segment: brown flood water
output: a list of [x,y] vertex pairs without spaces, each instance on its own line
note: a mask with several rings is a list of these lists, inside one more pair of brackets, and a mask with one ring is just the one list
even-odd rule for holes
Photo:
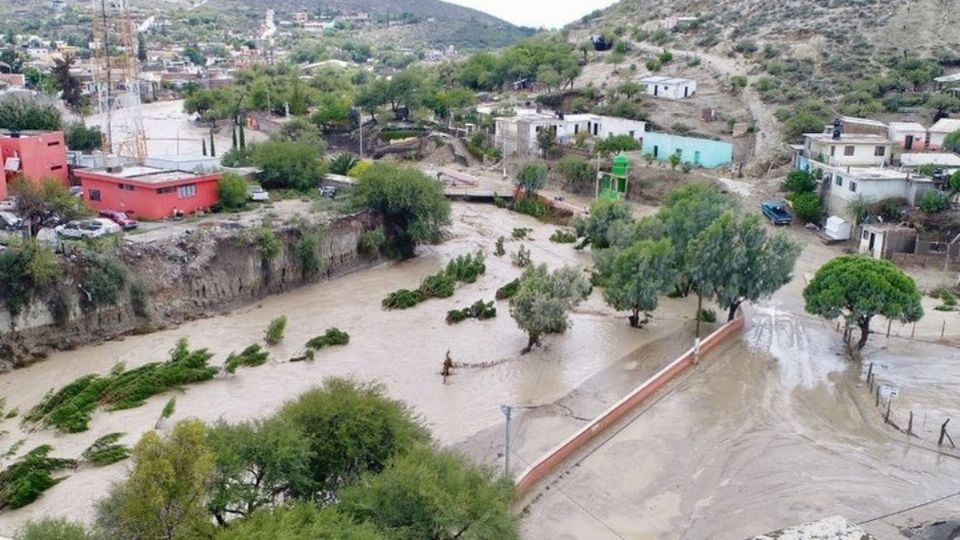
[[[417,259],[400,264],[389,264],[275,297],[222,316],[192,322],[175,329],[52,355],[47,361],[0,377],[0,395],[7,396],[8,406],[28,410],[51,388],[59,387],[87,373],[104,373],[121,360],[129,367],[164,359],[179,337],[188,337],[191,347],[206,347],[217,353],[214,363],[222,362],[227,354],[261,340],[268,321],[282,314],[289,319],[284,342],[271,350],[275,362],[256,368],[239,370],[237,376],[189,386],[177,398],[175,420],[191,417],[237,421],[269,414],[286,401],[331,375],[352,376],[361,380],[383,382],[389,393],[416,408],[442,444],[453,444],[501,422],[500,403],[544,403],[562,398],[597,371],[617,361],[650,339],[649,333],[629,329],[624,316],[612,313],[596,293],[573,314],[573,327],[565,336],[547,338],[545,348],[520,359],[517,355],[527,340],[509,316],[507,302],[499,302],[497,319],[449,326],[444,321],[448,309],[465,306],[479,299],[492,300],[496,289],[520,274],[508,257],[522,243],[510,240],[512,227],[532,227],[534,241],[523,242],[533,250],[533,260],[555,267],[564,264],[590,264],[590,255],[547,240],[555,228],[491,206],[454,205],[453,238],[442,245],[429,248]],[[12,432],[0,440],[4,446],[27,436],[26,450],[44,442],[54,445],[56,455],[75,458],[97,437],[120,430],[131,444],[152,427],[170,394],[155,397],[139,408],[111,413],[98,411],[86,433],[60,436],[45,428],[25,435],[15,420],[4,420],[0,426]],[[51,515],[90,520],[93,502],[104,495],[111,482],[124,475],[127,465],[122,463],[110,467],[77,471],[27,508],[0,514],[0,534],[11,534],[20,523],[32,517]],[[441,268],[449,259],[481,247],[487,252],[487,273],[477,283],[460,287],[452,299],[429,301],[409,311],[382,311],[379,303],[387,293],[398,288],[416,288],[421,278]],[[286,363],[308,339],[335,325],[351,334],[351,344],[319,353],[314,362]],[[456,371],[449,385],[441,385],[439,368],[448,347],[455,361],[475,363],[513,358],[495,368]],[[505,235],[508,255],[500,258],[492,256],[495,239]],[[671,325],[669,310],[658,314],[661,326]]]

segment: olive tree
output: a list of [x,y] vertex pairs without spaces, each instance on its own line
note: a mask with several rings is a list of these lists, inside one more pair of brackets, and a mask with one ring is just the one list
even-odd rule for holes
[[527,163],[520,171],[517,176],[517,181],[518,187],[528,194],[532,194],[545,187],[547,180],[548,171],[546,165],[542,163]]
[[857,325],[861,333],[857,346],[857,350],[862,350],[868,339],[872,317],[879,315],[904,322],[915,322],[923,316],[921,301],[922,295],[912,278],[888,261],[858,256],[841,256],[832,260],[819,269],[804,291],[805,307],[808,313],[832,320],[842,316],[848,326]]
[[705,296],[713,299],[722,307],[728,309],[728,320],[733,320],[740,305],[745,301],[755,301],[770,296],[791,280],[795,263],[800,253],[800,246],[782,234],[770,236],[756,213],[738,220],[733,212],[726,212],[690,242],[687,258],[690,267],[688,271],[697,289]]
[[583,238],[581,246],[591,245],[595,249],[603,249],[609,247],[608,231],[617,223],[633,223],[632,211],[626,201],[610,199],[600,199],[591,204],[589,215],[586,219],[578,218],[575,224],[577,235]]
[[641,321],[639,315],[642,311],[647,314],[657,308],[660,295],[673,285],[673,273],[671,268],[672,250],[669,239],[662,239],[658,241],[645,240],[617,253],[612,263],[603,293],[605,301],[617,310],[631,310],[629,318],[630,325],[635,328],[642,326],[647,320]]
[[528,345],[523,349],[522,354],[530,352],[533,347],[541,345],[541,339],[544,334],[563,334],[570,325],[568,313],[588,296],[591,289],[590,284],[576,268],[564,267],[550,272],[544,263],[540,265],[527,267],[519,279],[518,291],[510,300],[510,313],[520,328],[528,334]]

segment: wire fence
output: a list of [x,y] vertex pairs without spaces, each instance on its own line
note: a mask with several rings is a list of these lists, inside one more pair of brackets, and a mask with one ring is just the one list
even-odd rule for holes
[[[932,416],[927,412],[920,414],[915,414],[914,410],[907,408],[894,408],[894,404],[899,394],[899,388],[894,385],[878,381],[874,362],[870,362],[866,374],[866,387],[873,400],[874,406],[881,414],[886,424],[912,438],[927,442],[936,442],[938,447],[955,450],[956,446],[948,428],[952,418],[944,414],[936,414]],[[928,430],[928,425],[934,428]]]

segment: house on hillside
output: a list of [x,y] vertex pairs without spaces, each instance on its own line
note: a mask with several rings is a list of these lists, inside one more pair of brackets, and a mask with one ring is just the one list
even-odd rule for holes
[[906,153],[900,155],[900,169],[905,170],[916,171],[921,167],[927,165],[935,166],[942,169],[946,175],[950,175],[955,171],[960,169],[960,156],[950,153],[944,153],[926,152],[924,153]]
[[647,132],[643,138],[642,150],[644,155],[648,155],[659,161],[669,161],[671,155],[679,155],[682,163],[700,167],[713,168],[730,164],[733,160],[733,145],[729,142],[706,139],[656,132]]
[[563,115],[563,114],[527,113],[516,116],[496,118],[495,138],[496,146],[502,150],[505,156],[516,154],[537,158],[540,154],[537,138],[538,134],[545,130],[552,131],[559,142],[570,143],[581,133],[586,133],[591,137],[603,139],[612,136],[628,135],[641,143],[645,133],[646,125],[643,121],[589,114]]
[[171,217],[176,213],[189,214],[208,209],[219,202],[218,184],[221,177],[221,173],[201,174],[177,170],[168,170],[147,166],[111,166],[100,169],[90,170],[77,169],[74,173],[82,186],[84,198],[97,211],[110,210],[123,211],[137,219],[159,220]]
[[949,134],[960,131],[960,119],[946,118],[942,118],[928,129],[928,136],[927,147],[931,150],[937,150],[942,149],[945,139]]
[[810,133],[804,134],[804,144],[796,147],[796,167],[808,169],[804,161],[815,161],[822,165],[837,166],[870,167],[881,167],[890,165],[892,158],[894,142],[885,135],[847,133],[842,131],[835,130],[822,133]]
[[697,84],[694,80],[685,78],[662,76],[649,76],[640,80],[640,83],[644,84],[646,88],[646,93],[651,96],[677,100],[688,98],[695,94],[697,88]]
[[891,122],[888,126],[887,137],[895,143],[897,149],[902,150],[907,152],[921,150],[926,147],[927,130],[921,124],[914,122]]
[[[865,118],[845,116],[840,117],[842,132],[852,134],[862,134],[884,136],[888,136],[888,125],[879,121]],[[832,125],[827,128],[832,130]]]

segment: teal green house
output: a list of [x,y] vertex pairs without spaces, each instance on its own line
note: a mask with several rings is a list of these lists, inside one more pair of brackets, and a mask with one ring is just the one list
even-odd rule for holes
[[645,132],[643,136],[642,151],[644,155],[651,155],[654,159],[667,162],[672,154],[679,154],[683,163],[706,168],[720,167],[732,163],[733,159],[733,145],[727,142],[655,132]]

